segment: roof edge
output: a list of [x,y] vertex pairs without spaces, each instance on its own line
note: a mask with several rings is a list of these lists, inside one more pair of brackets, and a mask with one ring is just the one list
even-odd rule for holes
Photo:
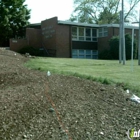
[[93,27],[99,27],[99,25],[97,24],[93,24],[81,23],[68,21],[64,21],[58,20],[58,24],[72,25],[76,26],[80,26]]

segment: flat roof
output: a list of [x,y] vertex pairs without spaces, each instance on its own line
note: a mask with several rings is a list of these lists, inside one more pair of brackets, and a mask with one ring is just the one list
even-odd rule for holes
[[41,23],[33,23],[28,25],[26,26],[41,26]]
[[93,27],[99,27],[99,25],[97,24],[93,24],[81,23],[68,21],[62,21],[58,20],[58,24],[72,25],[75,26],[80,26]]
[[[99,26],[102,27],[115,27],[119,28],[121,26],[118,24],[103,24]],[[131,25],[126,23],[124,24],[124,28],[129,28],[130,29],[134,28],[135,29],[139,29],[139,27],[135,25]]]
[[[104,27],[115,27],[119,28],[120,25],[118,24],[104,24],[100,25],[96,24],[80,23],[76,22],[66,21],[58,20],[58,24],[70,25],[77,26],[91,27],[95,28]],[[139,27],[135,25],[127,23],[125,23],[124,27],[127,28],[131,29],[134,28],[135,29],[139,29]],[[41,23],[34,23],[32,24],[27,25],[29,26],[33,26],[31,27],[37,26],[41,26]]]
[[[101,24],[103,25],[94,24],[82,23],[67,21],[63,21],[59,20],[58,23],[59,24],[69,25],[78,26],[92,27],[97,27],[95,28],[104,27],[115,27],[119,28],[120,25],[118,24]],[[139,27],[135,25],[127,23],[125,23],[124,26],[126,28],[132,29],[133,27],[135,29],[139,29]]]

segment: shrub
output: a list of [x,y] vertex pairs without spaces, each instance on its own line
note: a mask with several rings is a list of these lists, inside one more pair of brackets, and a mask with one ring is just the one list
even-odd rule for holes
[[[112,37],[109,42],[110,48],[110,52],[113,60],[114,59],[119,59],[119,36],[114,36],[116,37]],[[128,59],[126,60],[131,59],[131,51],[132,43],[132,39],[131,35],[127,34],[125,36],[125,47],[126,51],[125,49],[126,53],[126,59]],[[133,52],[134,58],[137,58],[137,51],[136,40],[134,40],[134,48]]]
[[44,52],[43,51],[38,49],[39,48],[35,48],[31,46],[27,46],[23,47],[22,49],[20,49],[19,53],[23,54],[28,53],[31,55],[36,56],[44,56]]
[[119,37],[117,36],[115,36],[111,38],[109,42],[110,48],[111,59],[119,59]]
[[110,51],[111,50],[104,50],[100,52],[99,55],[99,59],[108,60],[112,59],[112,57]]

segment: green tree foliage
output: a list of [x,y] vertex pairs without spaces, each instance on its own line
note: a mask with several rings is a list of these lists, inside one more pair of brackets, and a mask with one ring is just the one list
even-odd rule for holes
[[106,7],[103,12],[102,11],[99,15],[98,21],[98,24],[103,24],[106,23],[104,24],[115,23],[119,23],[119,18],[118,13],[111,13],[111,11]]
[[[119,12],[121,8],[121,0],[74,0],[75,9],[72,14],[70,20],[72,21],[76,21],[88,23],[106,24],[107,23],[118,23],[119,21]],[[128,6],[126,7],[125,8],[125,21],[132,21],[132,18],[138,17],[136,11],[135,13],[135,9],[140,1],[140,0],[126,0],[124,1],[125,3],[123,4]]]
[[[105,50],[100,53],[99,58],[102,59],[111,59],[115,60],[119,59],[119,36],[115,36],[111,38],[109,42],[110,49],[109,50]],[[131,35],[127,34],[125,36],[125,41],[126,53],[126,57],[127,61],[129,59],[131,59],[131,53],[132,43],[132,39]],[[137,58],[137,54],[138,50],[136,40],[134,40],[134,49],[133,54],[135,60]]]
[[5,44],[7,45],[8,40],[9,42],[9,38],[12,38],[16,36],[20,37],[24,36],[25,27],[29,24],[28,20],[30,19],[30,11],[27,7],[27,5],[24,5],[25,0],[0,0],[0,46],[4,46]]

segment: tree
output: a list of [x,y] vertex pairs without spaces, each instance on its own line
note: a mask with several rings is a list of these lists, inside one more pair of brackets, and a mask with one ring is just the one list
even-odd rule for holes
[[[81,19],[78,21],[82,22],[102,24],[109,23],[118,23],[119,21],[119,12],[121,8],[121,0],[74,0],[75,8],[75,9],[71,16],[70,20],[75,21],[77,21],[77,19]],[[125,4],[127,8],[125,8],[125,21],[132,21],[132,18],[136,18],[136,14],[135,9],[140,1],[140,0],[126,0],[125,3]],[[85,16],[86,14],[86,18]]]
[[[93,9],[92,11],[91,6],[87,5],[86,2],[81,2],[83,3],[79,2],[81,4],[77,7],[76,8],[74,11],[75,12],[79,12],[77,13],[78,15],[79,16],[74,16],[76,15],[72,14],[70,19],[71,21],[75,21],[89,23],[93,23],[93,21],[92,17],[93,19],[92,15],[89,14],[93,12]],[[76,4],[76,1],[75,2]]]
[[98,24],[104,24],[115,23],[119,23],[119,18],[118,13],[111,13],[111,11],[106,7],[103,12],[102,11],[99,15],[98,22]]
[[15,36],[22,37],[24,36],[25,28],[29,23],[28,21],[30,18],[30,11],[31,10],[27,9],[27,5],[24,5],[25,0],[0,0],[0,46],[4,46],[8,44],[9,40],[9,38],[14,38]]

